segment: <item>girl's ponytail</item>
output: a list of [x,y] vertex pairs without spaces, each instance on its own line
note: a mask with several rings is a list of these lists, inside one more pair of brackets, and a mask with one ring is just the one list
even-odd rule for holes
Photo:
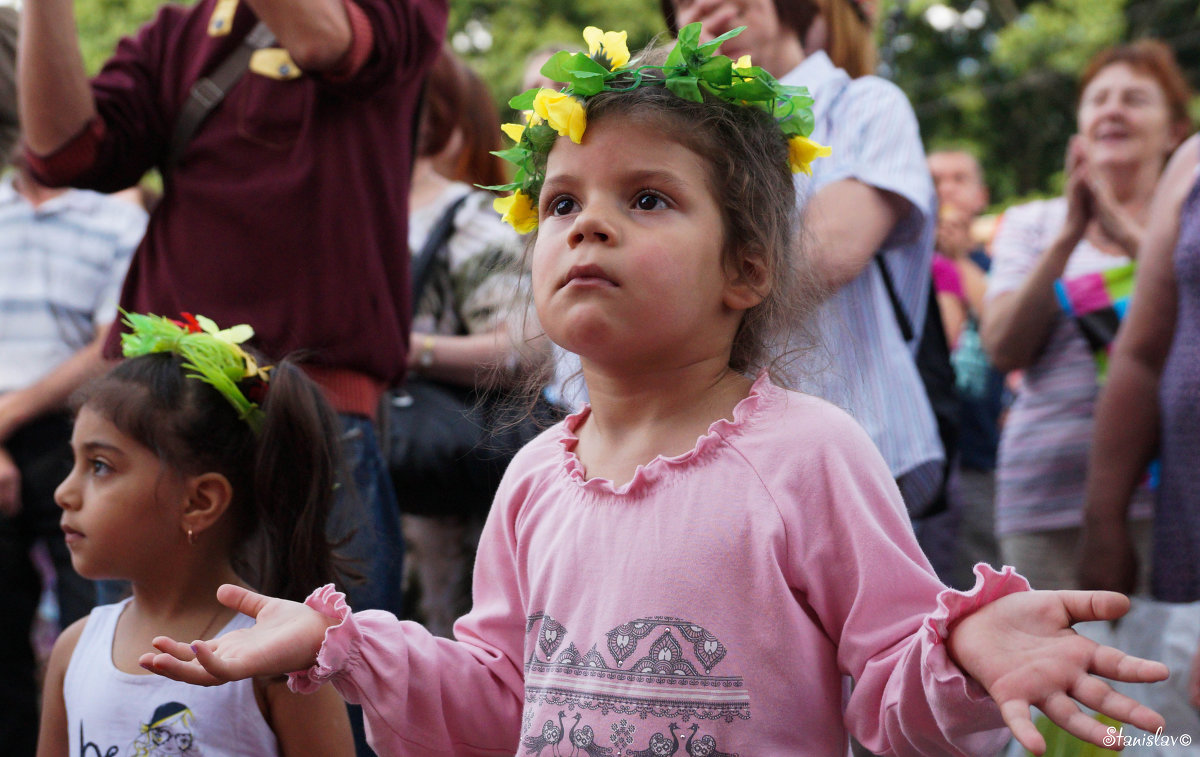
[[270,382],[262,408],[264,417],[254,454],[252,506],[255,511],[261,543],[251,548],[261,592],[299,601],[317,587],[336,579],[335,557],[326,531],[341,467],[339,420],[315,383],[291,360],[283,360],[271,370]]

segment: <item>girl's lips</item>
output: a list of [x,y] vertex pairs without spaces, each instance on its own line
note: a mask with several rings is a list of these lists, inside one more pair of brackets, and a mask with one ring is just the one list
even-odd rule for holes
[[61,528],[64,533],[64,537],[67,544],[69,545],[83,539],[84,535],[80,532],[62,523]]
[[571,268],[564,280],[562,286],[589,287],[612,287],[619,286],[597,265],[579,265]]

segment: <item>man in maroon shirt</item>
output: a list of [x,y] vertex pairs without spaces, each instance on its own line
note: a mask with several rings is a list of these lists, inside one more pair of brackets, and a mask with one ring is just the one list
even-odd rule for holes
[[[87,81],[76,37],[71,0],[28,2],[23,17],[20,88],[26,152],[32,169],[46,183],[112,191],[132,185],[151,167],[163,168],[176,121],[193,85],[216,68],[261,19],[277,41],[252,56],[247,70],[205,120],[164,175],[165,193],[131,265],[120,300],[125,310],[170,315],[186,311],[209,316],[222,326],[245,322],[255,327],[256,346],[274,359],[299,349],[308,354],[312,372],[344,419],[349,460],[359,497],[341,497],[340,527],[358,529],[348,551],[365,560],[366,584],[351,593],[357,606],[399,611],[401,546],[397,507],[370,422],[383,388],[403,378],[409,330],[409,293],[406,216],[413,126],[423,78],[443,39],[447,14],[446,0],[201,0],[191,8],[165,4],[154,21],[123,41],[98,76]],[[113,329],[105,354],[119,355],[119,329]]]

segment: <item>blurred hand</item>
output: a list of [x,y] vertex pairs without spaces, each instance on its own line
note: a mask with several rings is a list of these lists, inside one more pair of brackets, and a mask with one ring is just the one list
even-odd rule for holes
[[1093,220],[1088,232],[1089,241],[1099,248],[1131,257],[1136,257],[1138,245],[1145,228],[1118,203],[1111,189],[1106,183],[1093,178],[1089,180],[1089,188],[1092,196]]
[[149,653],[142,655],[138,662],[146,669],[172,679],[199,685],[212,686],[235,680],[261,676],[276,676],[307,669],[313,665],[324,639],[326,629],[337,622],[302,603],[265,596],[235,585],[225,584],[218,589],[217,596],[221,603],[257,619],[254,626],[230,632],[215,639],[187,644],[160,635],[151,641],[160,654]]
[[1072,249],[1083,238],[1094,215],[1094,202],[1090,182],[1090,175],[1086,158],[1086,138],[1076,133],[1069,141],[1065,170],[1066,174],[1065,196],[1068,204],[1066,220],[1061,235],[1069,242]]
[[974,246],[970,231],[973,218],[971,214],[953,205],[947,204],[940,208],[936,240],[936,250],[946,257],[956,261],[965,259]]
[[20,493],[20,483],[21,479],[20,472],[12,458],[5,448],[0,447],[0,516],[12,517],[18,514],[21,508]]
[[977,610],[954,625],[946,642],[951,657],[992,695],[1015,738],[1033,754],[1043,755],[1047,744],[1032,722],[1030,707],[1035,706],[1051,720],[1075,736],[1099,746],[1113,747],[1107,727],[1079,709],[1077,702],[1113,718],[1153,733],[1165,723],[1159,714],[1114,690],[1099,677],[1128,682],[1152,682],[1166,679],[1169,670],[1161,663],[1133,657],[1115,648],[1103,646],[1075,633],[1070,626],[1077,622],[1118,619],[1129,610],[1129,598],[1112,592],[1063,591],[1030,591],[1005,596]]
[[1126,524],[1123,521],[1098,527],[1091,523],[1085,524],[1079,551],[1078,573],[1081,587],[1085,589],[1114,591],[1129,595],[1135,590],[1138,571],[1138,557]]

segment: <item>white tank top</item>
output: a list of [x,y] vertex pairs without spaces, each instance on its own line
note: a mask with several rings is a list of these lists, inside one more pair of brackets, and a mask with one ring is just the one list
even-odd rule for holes
[[[210,688],[178,682],[154,674],[136,675],[119,671],[112,662],[112,648],[117,621],[130,599],[93,609],[71,658],[63,684],[71,755],[86,757],[146,757],[164,755],[187,757],[278,756],[277,738],[261,714],[250,679]],[[218,635],[253,625],[253,618],[237,614]]]

